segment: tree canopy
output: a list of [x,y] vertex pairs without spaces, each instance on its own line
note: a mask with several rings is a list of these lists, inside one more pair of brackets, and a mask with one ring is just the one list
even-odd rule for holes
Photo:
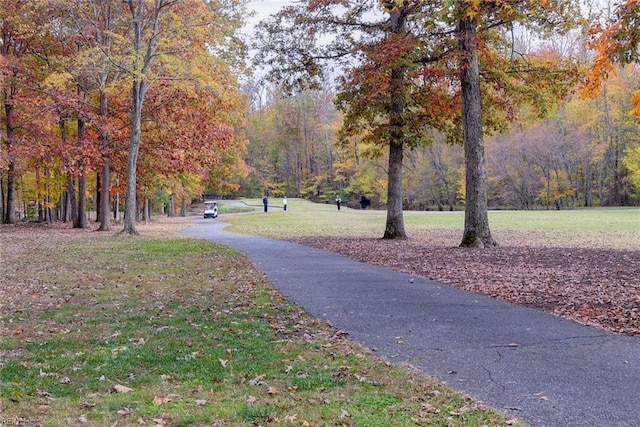
[[[89,0],[38,2],[9,0],[2,8],[3,53],[1,66],[5,105],[4,116],[8,138],[3,138],[2,162],[8,171],[5,222],[16,222],[12,216],[18,208],[12,205],[14,196],[16,169],[29,166],[37,171],[38,189],[32,197],[45,218],[63,197],[68,197],[69,210],[76,210],[75,194],[83,204],[87,189],[74,186],[85,185],[85,174],[97,172],[102,231],[110,229],[110,195],[125,195],[124,233],[135,234],[139,207],[138,198],[153,183],[154,188],[168,188],[186,199],[201,194],[212,166],[243,140],[235,135],[235,127],[241,124],[245,105],[237,83],[238,76],[244,72],[244,45],[238,35],[246,2],[239,0],[204,2],[200,0],[116,1],[97,2]],[[68,178],[67,188],[54,191],[52,175],[65,174]],[[186,175],[196,184],[186,192],[173,182],[184,182]],[[112,171],[124,178],[125,190],[109,176]],[[140,152],[143,156],[143,170],[137,169]]]
[[551,34],[564,32],[576,25],[577,2],[538,2],[522,1],[503,3],[472,1],[431,2],[398,0],[379,3],[367,1],[349,2],[327,0],[303,2],[285,8],[262,24],[259,61],[271,68],[271,78],[288,89],[317,86],[327,67],[335,67],[336,61],[342,68],[342,76],[338,78],[338,106],[345,114],[342,136],[362,135],[362,143],[384,146],[389,152],[386,238],[406,238],[402,217],[402,166],[405,147],[418,147],[429,143],[433,130],[445,133],[449,140],[463,142],[466,150],[467,182],[465,207],[467,218],[462,245],[467,246],[494,246],[488,226],[483,147],[483,135],[488,132],[506,129],[523,103],[531,103],[541,115],[548,113],[554,103],[565,97],[578,75],[574,64],[548,52],[518,52],[508,38],[517,24]]

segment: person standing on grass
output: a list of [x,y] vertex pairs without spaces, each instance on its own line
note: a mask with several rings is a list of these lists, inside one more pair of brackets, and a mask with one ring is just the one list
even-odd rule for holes
[[286,211],[287,211],[287,206],[288,204],[287,197],[285,196],[282,201],[283,203],[283,210]]
[[263,198],[264,212],[266,213],[268,210],[268,197],[265,195]]
[[336,201],[337,209],[340,210],[341,206],[342,200],[340,196],[341,195],[337,195],[336,197]]

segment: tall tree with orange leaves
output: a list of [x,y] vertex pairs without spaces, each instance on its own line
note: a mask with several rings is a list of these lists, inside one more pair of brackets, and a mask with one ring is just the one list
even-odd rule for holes
[[[640,0],[626,0],[618,3],[614,7],[613,15],[603,24],[595,22],[590,29],[590,39],[586,44],[596,52],[591,67],[587,82],[583,90],[586,95],[593,97],[599,93],[602,82],[611,74],[615,72],[614,64],[624,64],[636,63],[640,61]],[[634,115],[640,120],[640,88],[631,96],[634,104]]]

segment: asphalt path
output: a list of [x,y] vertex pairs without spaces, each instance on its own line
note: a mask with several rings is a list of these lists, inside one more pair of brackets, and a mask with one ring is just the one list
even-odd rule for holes
[[504,411],[534,426],[590,426],[605,427],[640,426],[640,337],[621,336],[578,324],[546,313],[499,301],[428,280],[361,263],[336,254],[281,241],[226,232],[220,217],[216,220],[198,220],[196,225],[185,230],[186,234],[229,246],[246,254],[288,300],[303,307],[309,314],[347,332],[351,340],[361,343],[392,363],[408,362],[430,376],[434,377],[490,406]]

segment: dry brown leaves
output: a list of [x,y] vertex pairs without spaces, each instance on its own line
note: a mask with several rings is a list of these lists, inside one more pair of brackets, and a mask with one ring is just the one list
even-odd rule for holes
[[[74,295],[59,287],[55,282],[55,272],[65,270],[75,271],[75,263],[84,263],[83,257],[71,256],[62,262],[58,262],[50,257],[52,249],[68,243],[80,240],[110,238],[121,230],[123,226],[113,225],[111,232],[95,232],[99,225],[93,222],[88,229],[74,229],[71,224],[57,222],[52,224],[23,222],[11,225],[0,224],[0,314],[7,317],[18,316],[29,310],[42,311],[74,302]],[[152,233],[156,236],[167,236],[179,234],[181,229],[191,222],[186,218],[164,218],[147,225],[142,223],[137,227],[142,234]],[[26,338],[28,334],[41,333],[43,328],[54,327],[45,325],[40,321],[23,319],[20,328],[11,327],[5,322],[0,322],[0,337],[11,334],[17,337]],[[90,284],[92,278],[78,275],[78,286],[85,281]]]
[[596,249],[552,247],[531,247],[507,246],[489,249],[478,249],[440,246],[423,237],[397,241],[390,241],[377,238],[324,237],[304,238],[293,239],[298,243],[342,254],[358,261],[391,268],[401,272],[434,280],[460,288],[552,313],[582,323],[629,335],[640,335],[640,250]]

